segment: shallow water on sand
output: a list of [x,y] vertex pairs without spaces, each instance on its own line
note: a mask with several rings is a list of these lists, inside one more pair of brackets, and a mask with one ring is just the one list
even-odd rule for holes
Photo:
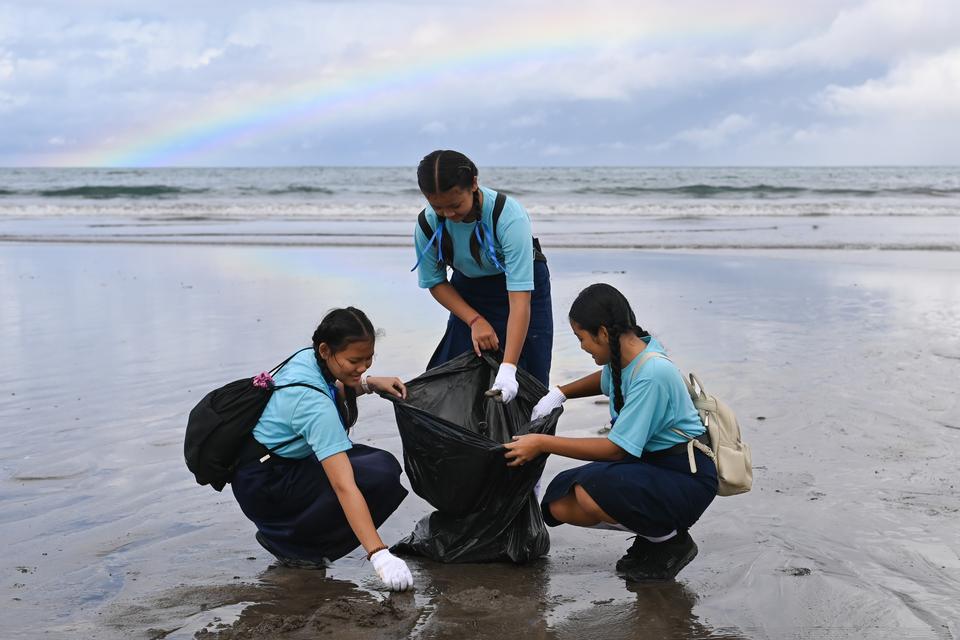
[[[417,592],[386,596],[357,552],[320,575],[272,567],[230,494],[196,486],[181,461],[185,413],[212,386],[266,369],[306,342],[319,317],[330,307],[356,303],[384,330],[374,370],[409,378],[420,372],[442,330],[445,314],[415,285],[409,249],[381,249],[4,244],[0,263],[0,534],[4,541],[1,637],[185,637],[220,626],[223,637],[311,637],[328,630],[340,637],[478,637],[517,633],[549,638],[724,637],[957,638],[960,634],[960,512],[955,463],[960,447],[956,382],[960,368],[960,259],[952,252],[656,252],[555,250],[550,253],[557,332],[552,380],[558,384],[591,368],[566,326],[565,311],[582,286],[604,280],[621,288],[633,303],[641,324],[661,339],[682,369],[691,370],[736,409],[754,453],[755,489],[746,496],[718,499],[692,531],[701,553],[674,584],[629,587],[612,573],[613,564],[629,543],[626,534],[553,528],[551,555],[531,566],[448,566],[412,559]],[[389,403],[364,397],[354,439],[401,453]],[[605,407],[585,400],[568,402],[559,432],[587,436],[606,422]],[[386,541],[403,537],[430,508],[413,494],[381,530]],[[575,463],[555,457],[548,462],[546,479]]]

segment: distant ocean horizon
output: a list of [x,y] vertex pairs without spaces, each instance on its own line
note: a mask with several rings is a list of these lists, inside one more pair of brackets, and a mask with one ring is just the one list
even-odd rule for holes
[[[530,214],[536,231],[548,246],[670,248],[855,248],[960,250],[960,167],[481,167],[480,183],[516,197]],[[273,168],[103,168],[92,169],[0,168],[0,241],[213,242],[276,244],[363,244],[404,246],[412,232],[412,220],[424,204],[413,167],[281,167]]]

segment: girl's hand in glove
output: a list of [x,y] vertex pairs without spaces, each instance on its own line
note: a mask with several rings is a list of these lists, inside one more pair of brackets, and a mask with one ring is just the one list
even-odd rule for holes
[[560,391],[559,387],[553,387],[546,395],[541,398],[532,410],[531,421],[549,415],[555,409],[561,406],[567,397]]
[[517,366],[507,363],[502,363],[499,368],[495,381],[488,393],[499,391],[502,403],[507,403],[516,397],[519,388],[516,379]]
[[413,580],[412,575],[406,563],[402,559],[395,556],[387,549],[383,549],[372,555],[370,559],[377,574],[386,587],[394,591],[404,591],[413,587]]

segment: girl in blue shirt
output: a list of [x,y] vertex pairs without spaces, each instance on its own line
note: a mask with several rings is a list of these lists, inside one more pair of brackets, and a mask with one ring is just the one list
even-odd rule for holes
[[580,345],[602,369],[569,384],[551,389],[534,408],[532,420],[549,414],[567,398],[609,395],[612,428],[606,437],[574,438],[535,434],[519,436],[506,446],[510,466],[522,465],[540,455],[550,453],[593,462],[561,473],[549,484],[541,504],[545,520],[550,527],[565,523],[586,527],[624,529],[638,534],[633,544],[617,564],[617,571],[631,581],[670,580],[697,555],[697,547],[688,533],[718,492],[716,468],[711,458],[694,448],[694,464],[689,463],[687,442],[694,438],[709,447],[709,439],[678,369],[665,357],[662,345],[639,326],[625,296],[608,284],[594,284],[583,290],[570,308],[569,321]]
[[405,398],[406,388],[397,377],[365,377],[374,355],[375,330],[365,314],[354,307],[333,310],[324,317],[313,336],[313,346],[296,353],[272,378],[276,386],[297,382],[309,385],[275,389],[240,457],[240,462],[230,484],[243,513],[257,525],[256,540],[283,565],[299,568],[321,568],[362,545],[378,576],[390,590],[406,590],[414,583],[405,561],[392,555],[376,530],[397,508],[408,492],[399,482],[400,465],[391,453],[349,441],[348,432],[357,419],[356,394],[377,391]]
[[[445,334],[428,364],[428,370],[472,349],[479,357],[481,350],[503,348],[503,360],[492,389],[500,391],[503,402],[511,401],[517,394],[516,368],[521,366],[545,385],[549,384],[553,331],[549,270],[531,230],[529,215],[516,200],[479,185],[477,166],[461,152],[439,149],[425,156],[418,167],[418,184],[429,205],[419,215],[414,235],[416,249],[419,287],[429,289],[435,300],[450,312]],[[452,277],[447,278],[447,267],[452,268]]]

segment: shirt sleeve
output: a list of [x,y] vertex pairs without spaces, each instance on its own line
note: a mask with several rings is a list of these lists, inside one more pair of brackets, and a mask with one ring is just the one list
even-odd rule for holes
[[424,251],[430,238],[425,236],[418,221],[415,226],[414,239],[417,260],[419,260],[418,269],[418,283],[420,288],[428,289],[446,281],[446,267],[438,262],[438,250],[435,242],[430,248]]
[[308,389],[301,397],[294,410],[291,425],[294,431],[303,436],[320,461],[330,456],[351,449],[352,445],[340,420],[339,415],[332,399],[325,394]]
[[633,456],[640,457],[651,436],[669,417],[669,395],[656,378],[639,377],[630,384],[622,408],[607,438]]
[[504,266],[506,270],[506,287],[508,291],[534,291],[532,229],[528,214],[519,203],[509,197],[497,226],[496,235],[504,257]]

